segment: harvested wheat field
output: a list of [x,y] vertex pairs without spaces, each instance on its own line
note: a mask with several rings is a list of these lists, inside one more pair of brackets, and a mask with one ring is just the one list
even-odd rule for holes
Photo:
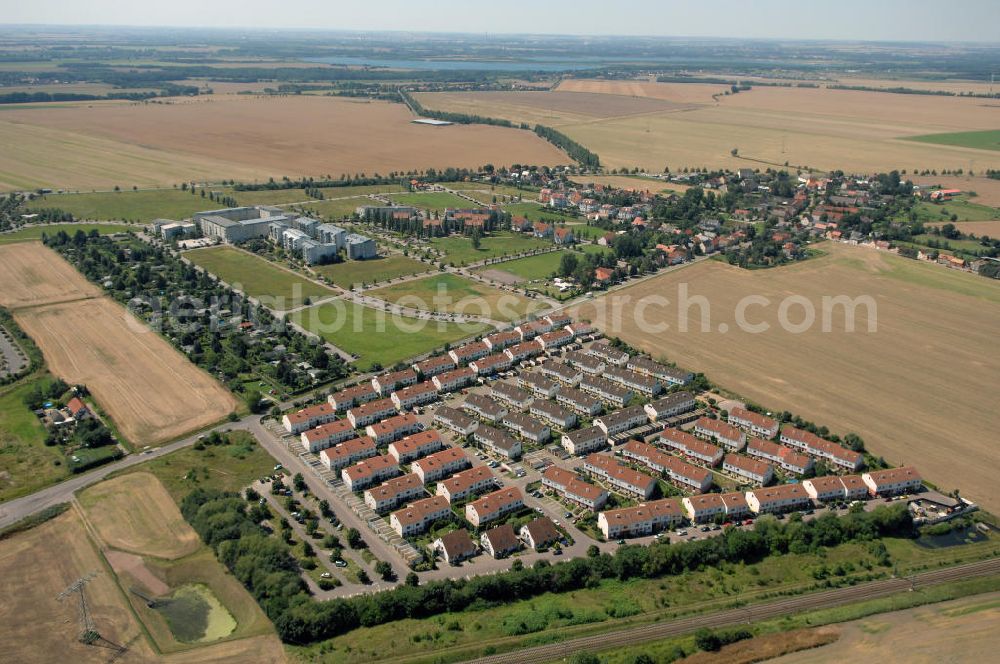
[[[1000,220],[992,221],[961,221],[953,223],[960,232],[967,234],[973,234],[980,237],[985,236],[992,238],[1000,238]],[[925,223],[925,226],[941,226],[948,222]]]
[[833,643],[840,637],[838,628],[830,626],[811,629],[801,629],[784,632],[775,632],[724,646],[717,652],[701,651],[679,660],[679,664],[752,664],[756,662],[770,661],[787,653],[796,653],[806,651]]
[[[548,164],[568,163],[567,155],[529,131],[482,125],[429,126],[413,124],[409,110],[402,104],[367,100],[310,96],[274,97],[219,95],[160,104],[80,104],[51,108],[7,109],[0,118],[0,139],[7,148],[0,160],[0,189],[47,185],[76,188],[144,185],[171,185],[182,179],[181,172],[193,177],[252,179],[256,178],[378,173],[448,167],[478,167],[484,164],[509,165],[513,163]],[[107,172],[109,155],[120,149],[128,167]]]
[[82,277],[73,266],[52,250],[38,243],[10,243],[0,246],[0,305],[11,309],[83,299],[101,295],[100,289]]
[[136,446],[161,443],[218,421],[237,408],[236,399],[218,383],[123,308],[109,299],[103,297],[15,311],[16,320],[41,349],[51,370],[71,384],[85,384],[125,437]]
[[[1000,317],[1000,283],[864,248],[823,243],[827,256],[780,268],[748,272],[711,259],[642,282],[577,307],[574,313],[655,356],[663,356],[771,409],[791,411],[843,435],[854,430],[865,439],[868,449],[893,464],[913,464],[944,490],[956,488],[993,511],[1000,509],[994,470],[1000,463],[994,432],[1000,427],[1000,356],[996,351],[996,324]],[[869,296],[876,307],[877,331],[868,333],[869,312],[865,306],[857,307],[855,332],[845,332],[844,307],[833,308],[827,332],[822,331],[822,296]],[[816,312],[815,324],[798,334],[782,329],[778,313],[783,299],[793,295],[805,298]],[[678,307],[680,285],[686,284],[689,297],[702,296],[708,301],[709,331],[702,332],[701,307],[690,305],[688,332],[681,331]],[[737,329],[737,304],[749,294],[769,298],[766,305],[753,301],[744,314],[750,324],[767,323],[771,328],[757,333]],[[793,326],[804,321],[804,306],[796,303],[786,313]],[[598,318],[598,311],[611,311],[615,301],[621,306],[621,321]],[[670,299],[664,307],[648,300],[654,295]],[[655,329],[654,324],[670,324],[669,329]]]
[[[661,83],[642,81],[567,80],[553,93],[492,93],[488,100],[479,93],[424,93],[418,97],[425,107],[500,117],[515,121],[538,122],[553,126],[598,154],[606,168],[637,167],[659,173],[666,165],[675,171],[684,167],[765,168],[772,166],[807,167],[819,170],[940,170],[1000,168],[1000,155],[995,151],[919,143],[906,139],[917,135],[996,128],[997,105],[984,99],[804,88],[759,87],[733,95],[718,96],[727,85]],[[635,108],[635,113],[603,114],[595,111],[588,114],[587,103],[602,96],[614,100],[612,108]],[[673,110],[641,111],[652,99],[674,104]],[[573,92],[583,101],[571,108],[556,94]]]
[[995,654],[1000,647],[1000,634],[996,629],[1000,616],[1000,593],[988,593],[907,610],[883,614],[838,625],[841,636],[836,642],[816,649],[787,655],[771,660],[772,664],[838,664],[847,661],[907,662],[911,664],[938,664],[942,662],[982,662],[995,661]]
[[0,542],[0,575],[4,580],[4,601],[0,603],[0,617],[7,640],[5,661],[46,663],[60,661],[104,663],[110,652],[104,648],[87,646],[79,642],[78,596],[72,595],[61,602],[56,597],[74,581],[93,572],[98,573],[86,586],[86,598],[95,625],[101,635],[116,644],[131,643],[136,655],[143,655],[137,661],[151,661],[152,654],[134,617],[113,578],[108,572],[76,512],[71,510],[49,522]]
[[995,179],[982,177],[956,176],[916,176],[910,175],[909,177],[915,184],[927,186],[940,186],[944,188],[953,188],[968,192],[975,192],[978,196],[970,198],[970,202],[995,207],[1000,207],[1000,179]]
[[97,484],[81,493],[79,499],[89,521],[102,541],[109,546],[127,552],[169,559],[176,559],[195,552],[201,545],[200,539],[183,517],[172,498],[157,478],[150,473],[136,472]]

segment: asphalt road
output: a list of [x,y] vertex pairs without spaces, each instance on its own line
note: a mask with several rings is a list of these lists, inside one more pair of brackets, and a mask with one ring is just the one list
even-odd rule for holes
[[989,560],[920,573],[910,577],[888,579],[759,604],[736,608],[705,615],[698,615],[601,634],[470,660],[476,664],[540,664],[557,660],[580,652],[605,650],[659,640],[688,633],[701,628],[718,628],[752,623],[811,610],[835,607],[878,598],[909,590],[919,592],[922,588],[1000,573],[1000,557]]

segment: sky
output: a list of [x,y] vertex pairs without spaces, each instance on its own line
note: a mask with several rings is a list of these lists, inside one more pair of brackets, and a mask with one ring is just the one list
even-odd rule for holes
[[389,31],[673,36],[896,41],[959,41],[1000,42],[1000,0],[849,0],[832,3],[796,3],[785,0],[717,0],[709,2],[694,0],[544,0],[503,0],[483,3],[475,0],[155,0],[0,0],[0,24],[124,25],[137,26],[267,28],[297,28]]

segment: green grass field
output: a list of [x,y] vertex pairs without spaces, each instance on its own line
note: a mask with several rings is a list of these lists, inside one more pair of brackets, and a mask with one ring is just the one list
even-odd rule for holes
[[399,205],[406,205],[433,211],[442,211],[448,208],[466,209],[475,207],[474,203],[447,192],[415,192],[417,193],[395,194],[390,197],[393,202]]
[[45,429],[39,420],[25,405],[23,400],[35,384],[41,384],[44,391],[51,378],[46,374],[40,377],[25,379],[17,384],[0,388],[0,502],[31,493],[45,486],[64,479],[69,473],[59,447],[48,447],[44,445]]
[[487,329],[486,325],[443,323],[396,317],[385,312],[338,300],[308,308],[291,315],[292,321],[338,347],[359,357],[358,366],[365,370],[376,364],[387,367],[408,358],[425,353],[461,339],[481,333]]
[[431,270],[431,265],[400,255],[383,257],[361,261],[346,261],[342,263],[313,267],[316,272],[342,288],[351,288],[356,284],[375,284],[399,277],[422,273]]
[[[621,628],[627,625],[726,608],[735,600],[756,601],[784,592],[803,592],[820,586],[811,573],[821,567],[850,566],[854,574],[865,575],[873,559],[868,544],[856,542],[823,549],[823,554],[788,554],[773,556],[753,565],[726,564],[676,576],[657,579],[628,581],[604,580],[596,587],[563,594],[549,594],[527,600],[511,601],[503,606],[442,615],[420,620],[407,619],[371,628],[361,628],[331,640],[305,648],[291,648],[308,661],[321,652],[328,658],[349,664],[402,657],[414,662],[447,662],[458,661],[573,636]],[[966,561],[991,556],[995,537],[984,542],[943,551],[932,559],[911,540],[885,540],[899,573],[960,558]],[[873,572],[884,578],[895,572],[892,568],[873,566]]]
[[988,130],[982,131],[956,132],[924,135],[909,137],[908,140],[943,145],[947,145],[988,150],[1000,150],[1000,130]]
[[324,218],[338,220],[351,217],[355,212],[356,208],[360,206],[377,204],[377,202],[363,196],[358,196],[340,199],[317,201],[311,202],[303,205],[302,208]]
[[389,286],[372,291],[370,295],[389,301],[424,310],[443,312],[452,312],[483,315],[494,320],[509,321],[518,320],[543,307],[542,303],[488,286],[453,274],[439,274],[425,278]]
[[585,224],[579,224],[570,226],[577,237],[596,241],[598,239],[608,232],[608,231],[602,228],[594,226],[589,226]]
[[179,219],[188,218],[195,212],[216,209],[222,206],[208,199],[177,189],[61,194],[50,194],[35,199],[27,204],[28,209],[58,208],[72,214],[76,219],[117,220],[148,222],[157,218]]
[[526,202],[524,203],[519,203],[503,205],[503,210],[514,216],[524,217],[532,221],[561,222],[565,222],[580,221],[582,218],[565,215],[554,212],[537,203]]
[[0,244],[36,240],[40,240],[43,234],[51,236],[62,230],[73,236],[79,229],[89,234],[95,228],[101,235],[135,230],[137,227],[121,224],[99,224],[73,223],[71,224],[51,224],[35,226],[25,228],[9,233],[0,234]]
[[339,187],[330,187],[322,188],[321,191],[326,199],[354,196],[364,196],[370,194],[377,193],[382,194],[407,191],[404,187],[398,184],[383,184],[381,185],[351,185]]
[[550,278],[559,266],[563,252],[550,252],[542,254],[486,266],[478,271],[494,270],[506,272],[516,276],[525,281],[529,281]]
[[457,265],[463,265],[491,258],[516,254],[533,249],[550,246],[552,242],[527,235],[503,233],[482,238],[480,249],[474,249],[470,238],[456,236],[432,239],[431,244],[438,249],[446,253],[447,260]]
[[[1000,210],[984,205],[971,202],[964,198],[960,198],[943,203],[920,202],[913,206],[912,211],[916,213],[917,221],[943,223],[950,222],[953,214],[957,216],[957,221],[987,221],[1000,219]],[[897,217],[898,222],[910,219],[908,212]]]
[[244,292],[253,297],[264,298],[265,305],[278,310],[287,310],[301,305],[304,299],[333,295],[334,291],[274,265],[266,260],[231,247],[212,247],[185,252],[184,256],[231,285],[239,285]]

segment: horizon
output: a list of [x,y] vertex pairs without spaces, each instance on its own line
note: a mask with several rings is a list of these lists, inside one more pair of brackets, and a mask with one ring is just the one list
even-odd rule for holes
[[[425,34],[485,34],[594,37],[636,36],[637,24],[646,32],[643,37],[856,42],[989,44],[1000,43],[1000,5],[983,0],[961,2],[964,20],[961,24],[934,20],[940,5],[930,0],[888,0],[875,5],[857,0],[844,0],[835,14],[821,21],[794,11],[776,0],[764,0],[751,6],[729,0],[706,8],[672,1],[623,0],[612,12],[590,0],[575,3],[559,0],[540,6],[517,2],[470,12],[457,0],[444,0],[429,8],[397,0],[385,0],[360,6],[329,5],[311,0],[295,0],[278,6],[258,1],[216,0],[212,2],[179,1],[166,5],[123,5],[113,0],[94,0],[84,5],[66,0],[42,0],[29,4],[0,0],[0,8],[10,26],[248,30],[374,32]],[[854,16],[864,17],[864,21],[845,22]],[[232,25],[250,16],[243,25]],[[542,30],[524,29],[544,25]],[[663,25],[662,31],[649,27]]]

